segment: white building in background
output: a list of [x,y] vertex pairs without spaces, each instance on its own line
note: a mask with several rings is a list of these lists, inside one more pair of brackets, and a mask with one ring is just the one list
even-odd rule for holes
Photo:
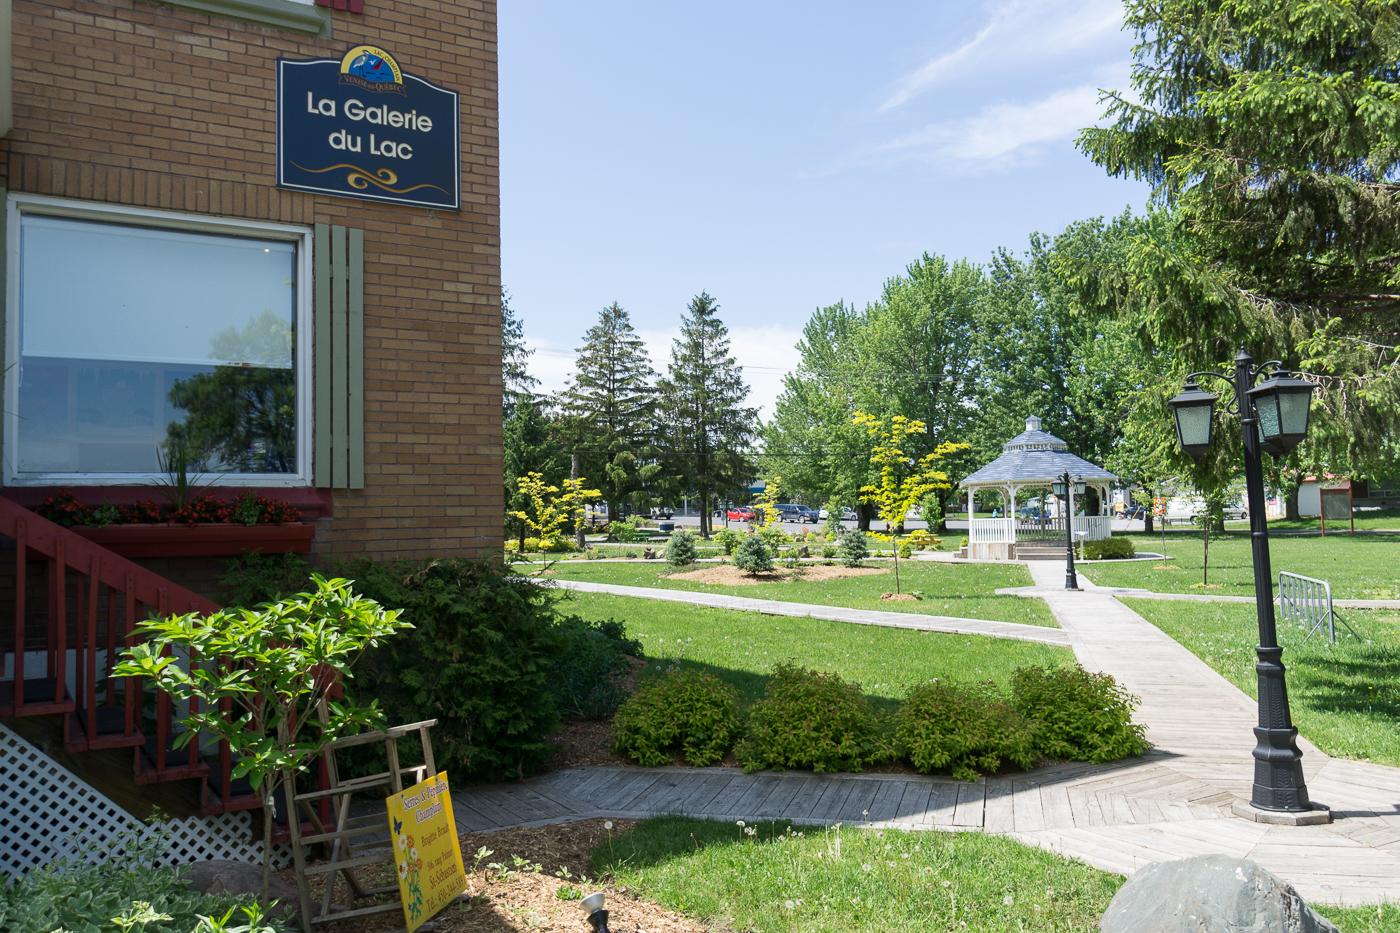
[[1299,487],[1298,500],[1299,514],[1304,517],[1316,517],[1321,515],[1321,489],[1326,488],[1344,488],[1350,484],[1353,508],[1363,509],[1372,508],[1400,508],[1400,477],[1377,481],[1335,479],[1328,477],[1307,477]]

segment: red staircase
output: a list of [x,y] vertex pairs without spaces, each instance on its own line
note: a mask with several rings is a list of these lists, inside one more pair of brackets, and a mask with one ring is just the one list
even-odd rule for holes
[[[222,607],[1,496],[0,533],[15,543],[13,624],[7,633],[0,618],[0,676],[0,719],[62,714],[64,750],[72,753],[132,746],[134,783],[201,780],[200,801],[205,815],[262,807],[246,779],[232,779],[234,758],[226,741],[219,741],[216,753],[195,737],[185,749],[175,750],[176,720],[183,718],[170,694],[145,687],[139,678],[111,676],[120,651],[137,643],[136,622],[190,611],[209,616]],[[43,677],[25,667],[25,654],[44,653]],[[279,826],[274,838],[287,838],[286,826]],[[231,714],[231,703],[224,701],[225,712]]]

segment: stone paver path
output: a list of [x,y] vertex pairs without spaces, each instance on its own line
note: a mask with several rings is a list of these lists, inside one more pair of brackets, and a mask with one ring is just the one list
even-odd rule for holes
[[[867,824],[915,830],[994,831],[1125,875],[1150,862],[1221,852],[1255,860],[1295,885],[1307,900],[1348,905],[1400,898],[1400,769],[1330,758],[1300,739],[1311,796],[1334,809],[1333,824],[1308,827],[1269,826],[1232,817],[1230,803],[1249,796],[1256,712],[1253,701],[1173,640],[1104,591],[1064,592],[1062,565],[1031,563],[1038,595],[1048,601],[1083,666],[1109,672],[1142,700],[1138,715],[1155,747],[1145,756],[1107,765],[1065,765],[971,783],[930,776],[795,773],[746,775],[726,768],[589,768],[558,772],[524,782],[458,790],[452,797],[460,831],[478,831],[607,816],[636,818],[674,812],[719,819],[789,818],[807,823]],[[702,595],[655,590],[666,598]]]

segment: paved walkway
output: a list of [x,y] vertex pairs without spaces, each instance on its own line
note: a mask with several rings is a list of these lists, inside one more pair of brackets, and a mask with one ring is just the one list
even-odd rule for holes
[[1307,900],[1351,905],[1400,898],[1400,769],[1330,758],[1300,739],[1311,796],[1334,809],[1335,822],[1324,826],[1282,828],[1231,817],[1229,804],[1250,794],[1255,703],[1205,664],[1105,591],[1064,592],[1062,566],[1032,563],[1033,576],[1085,668],[1107,671],[1143,700],[1138,715],[1155,747],[1145,756],[1109,765],[1065,765],[968,784],[938,777],[896,775],[745,774],[726,768],[593,768],[558,772],[525,782],[459,790],[452,795],[460,830],[478,831],[604,816],[641,817],[673,811],[720,819],[790,818],[808,823],[870,824],[915,830],[978,830],[1000,833],[1116,872],[1130,873],[1146,863],[1221,852],[1254,859],[1295,885]]
[[771,615],[804,617],[849,623],[959,634],[971,634],[1030,641],[1061,646],[1070,645],[1070,636],[1063,630],[1049,627],[913,613],[868,610],[731,596],[720,594],[562,580],[554,580],[557,586],[570,590],[684,603],[703,607],[756,612]]

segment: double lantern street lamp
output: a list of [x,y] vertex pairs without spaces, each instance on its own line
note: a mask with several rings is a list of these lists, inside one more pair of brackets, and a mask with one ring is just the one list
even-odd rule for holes
[[[1325,809],[1313,809],[1307,790],[1288,703],[1281,649],[1277,644],[1261,459],[1261,450],[1279,456],[1288,453],[1306,437],[1313,386],[1282,367],[1281,361],[1269,361],[1256,368],[1252,356],[1242,348],[1235,361],[1233,398],[1225,409],[1239,414],[1243,437],[1248,515],[1250,523],[1259,642],[1257,653],[1258,703],[1252,809],[1236,806],[1236,814],[1263,822],[1327,822],[1331,817]],[[1182,392],[1169,401],[1181,450],[1198,463],[1211,444],[1214,407],[1219,397],[1201,390],[1195,378],[1209,375],[1229,384],[1229,377],[1211,371],[1190,374]],[[1255,379],[1271,366],[1274,372],[1257,386]]]
[[1073,496],[1083,496],[1087,486],[1082,478],[1075,478],[1071,484],[1070,473],[1067,471],[1052,483],[1052,490],[1055,496],[1065,502],[1065,517],[1067,557],[1065,590],[1075,591],[1079,590],[1074,562],[1074,543],[1073,524],[1074,502],[1069,493],[1072,488]]

